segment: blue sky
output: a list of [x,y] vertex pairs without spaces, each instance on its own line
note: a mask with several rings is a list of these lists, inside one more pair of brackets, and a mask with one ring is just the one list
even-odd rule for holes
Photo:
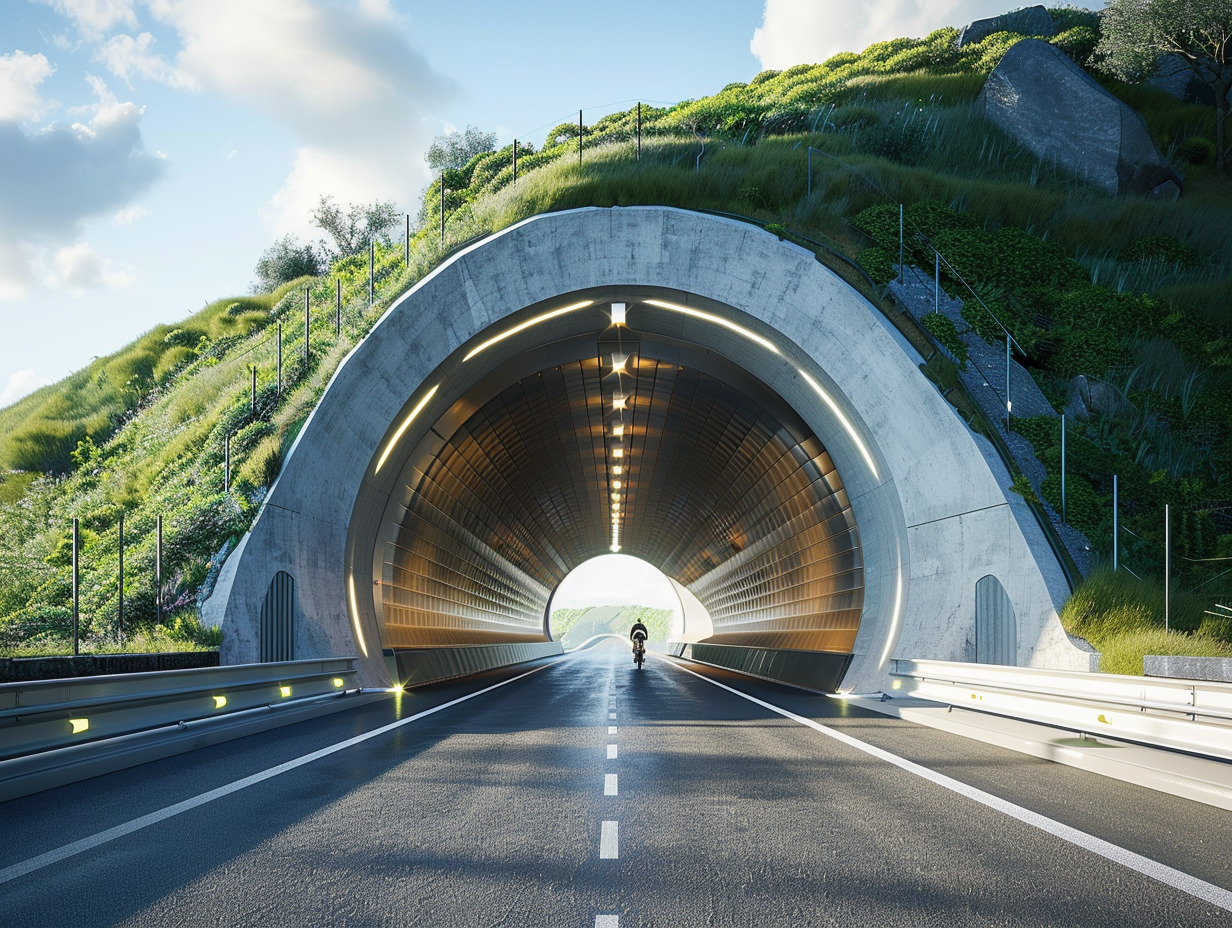
[[616,5],[555,0],[422,2],[418,0],[5,0],[0,7],[0,407],[117,349],[157,323],[179,320],[215,299],[247,291],[260,253],[282,233],[315,239],[308,213],[322,193],[346,203],[388,198],[413,215],[429,175],[422,156],[435,135],[470,124],[496,132],[502,145],[516,137],[540,145],[547,130],[583,109],[587,123],[638,101],[669,103],[713,93],[729,82],[747,80],[765,67],[782,68],[901,35],[921,35],[1020,5],[1004,0],[629,0]]

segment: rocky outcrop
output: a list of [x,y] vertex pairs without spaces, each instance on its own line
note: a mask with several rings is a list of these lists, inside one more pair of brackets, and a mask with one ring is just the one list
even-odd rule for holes
[[957,42],[959,48],[979,42],[996,32],[1011,32],[1026,36],[1050,38],[1058,34],[1058,26],[1044,6],[1040,5],[1021,9],[994,17],[975,21],[963,29]]
[[1112,384],[1082,375],[1078,375],[1069,382],[1066,411],[1072,419],[1086,419],[1092,416],[1103,417],[1115,417],[1131,415],[1137,412],[1136,407]]
[[[1211,86],[1201,80],[1183,57],[1175,52],[1160,57],[1156,73],[1145,82],[1170,94],[1186,103],[1213,106],[1215,101],[1215,95]],[[1228,98],[1232,101],[1232,90]]]
[[1165,159],[1151,139],[1142,116],[1100,86],[1062,51],[1044,41],[1029,38],[1014,45],[989,77],[977,100],[977,108],[989,121],[1003,129],[1042,160],[1051,161],[1072,174],[1113,194],[1146,194],[1173,200],[1180,194],[1182,178]]

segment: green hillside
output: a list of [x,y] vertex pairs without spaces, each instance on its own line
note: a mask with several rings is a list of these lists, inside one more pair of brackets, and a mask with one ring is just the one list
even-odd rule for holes
[[[911,260],[933,262],[915,234],[936,242],[1027,349],[1026,363],[1049,399],[1062,405],[1068,379],[1078,373],[1114,383],[1133,404],[1135,413],[1070,424],[1069,518],[1102,554],[1111,549],[1111,474],[1120,474],[1123,558],[1150,588],[1162,577],[1163,504],[1176,511],[1174,587],[1194,594],[1172,608],[1175,626],[1232,643],[1232,624],[1202,614],[1232,592],[1219,559],[1232,553],[1232,386],[1232,187],[1211,166],[1214,109],[1187,105],[1148,87],[1100,81],[1143,114],[1157,143],[1185,175],[1185,194],[1176,202],[1108,196],[1035,157],[973,112],[973,103],[987,75],[1019,36],[1001,33],[959,50],[953,28],[919,39],[900,39],[726,87],[712,96],[664,108],[642,107],[640,160],[635,145],[636,107],[583,128],[580,164],[577,125],[560,125],[537,150],[521,144],[515,184],[512,146],[478,155],[461,169],[446,171],[426,193],[406,264],[401,243],[376,247],[375,304],[369,307],[367,255],[342,259],[325,276],[297,281],[270,295],[222,300],[173,326],[160,326],[120,351],[0,412],[0,654],[63,650],[71,600],[67,541],[73,517],[80,519],[83,542],[81,611],[88,648],[136,647],[133,631],[144,628],[145,644],[168,647],[209,646],[218,636],[196,624],[196,605],[225,549],[248,528],[293,439],[339,363],[394,299],[460,245],[538,213],[575,207],[652,204],[735,213],[805,245],[880,306],[897,257],[897,204],[906,204]],[[1050,473],[1043,494],[1055,503],[1059,482],[1059,428],[1046,418],[1020,423]],[[1052,41],[1083,64],[1097,40],[1094,15],[1059,9],[1068,28]],[[124,627],[118,629],[118,527],[123,513],[126,542]],[[154,526],[164,517],[164,589],[153,590]],[[1104,600],[1087,600],[1082,626],[1094,640]],[[940,355],[925,372],[949,387],[954,375]],[[303,318],[304,286],[309,288],[312,326],[306,353]],[[157,595],[175,622],[153,631]],[[276,383],[277,325],[282,324],[283,390]],[[233,482],[224,490],[223,460],[229,435]],[[1132,621],[1151,628],[1163,618],[1149,608]],[[441,183],[445,186],[445,242],[439,240]],[[335,286],[341,281],[341,322],[335,320]]]

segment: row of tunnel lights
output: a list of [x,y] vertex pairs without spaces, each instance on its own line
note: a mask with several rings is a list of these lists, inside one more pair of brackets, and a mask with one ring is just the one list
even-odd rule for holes
[[[71,734],[82,734],[90,729],[90,718],[71,718],[67,720],[70,726]],[[214,710],[223,709],[228,705],[228,696],[221,694],[211,694]],[[280,698],[285,699],[291,698],[293,694],[293,688],[288,685],[279,685]],[[335,690],[341,690],[345,685],[345,680],[341,677],[335,677],[330,681]]]
[[[623,377],[632,375],[627,369],[628,356],[615,354],[610,359],[611,370],[617,381],[611,400],[611,411],[614,421],[611,427],[610,461],[609,466],[611,539],[610,550],[614,554],[621,550],[620,539],[622,523],[622,501],[627,502],[627,495],[624,490],[625,447],[623,441],[626,429],[625,414],[632,397],[624,390]],[[625,325],[626,303],[611,303],[611,317],[613,326]]]

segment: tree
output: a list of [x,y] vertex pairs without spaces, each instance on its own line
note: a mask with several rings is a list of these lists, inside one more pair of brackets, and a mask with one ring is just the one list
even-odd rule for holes
[[273,243],[262,255],[255,268],[257,279],[254,285],[254,292],[268,292],[287,282],[303,276],[316,276],[323,272],[323,261],[311,244],[301,244],[294,235],[286,235]]
[[429,167],[435,172],[461,169],[477,154],[495,151],[496,133],[486,133],[473,126],[467,126],[465,132],[460,134],[456,130],[436,137],[429,148],[426,157]]
[[1101,16],[1102,37],[1095,51],[1100,68],[1123,80],[1134,80],[1149,76],[1157,70],[1162,55],[1175,54],[1186,62],[1196,77],[1214,91],[1217,165],[1220,172],[1225,173],[1228,166],[1228,147],[1229,91],[1232,86],[1232,0],[1109,0]]
[[378,240],[389,244],[388,229],[396,223],[400,215],[393,201],[374,201],[368,204],[352,204],[344,209],[334,202],[333,197],[322,196],[312,215],[313,224],[327,232],[333,240],[338,255],[345,257],[364,251],[371,241]]

